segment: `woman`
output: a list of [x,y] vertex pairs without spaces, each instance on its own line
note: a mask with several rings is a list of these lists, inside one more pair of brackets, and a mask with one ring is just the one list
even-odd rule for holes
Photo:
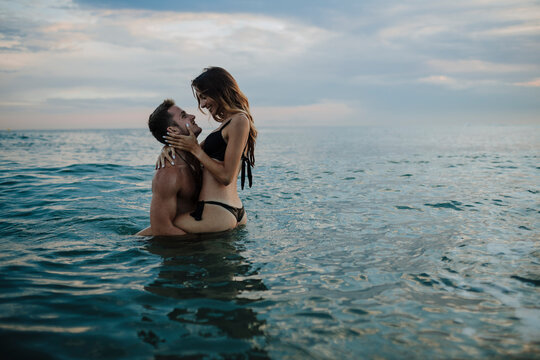
[[225,69],[218,67],[205,68],[202,74],[192,81],[192,89],[198,102],[199,110],[206,109],[210,114],[220,125],[214,132],[210,133],[203,143],[198,144],[196,137],[191,131],[189,137],[172,133],[164,138],[170,145],[177,149],[189,152],[199,160],[203,168],[202,186],[196,210],[192,213],[179,215],[174,221],[174,225],[188,233],[218,232],[232,229],[247,222],[247,217],[237,191],[237,177],[242,166],[242,189],[244,184],[244,178],[246,166],[249,183],[251,187],[251,167],[255,164],[254,150],[257,133],[250,111],[247,97],[242,93],[233,77]]

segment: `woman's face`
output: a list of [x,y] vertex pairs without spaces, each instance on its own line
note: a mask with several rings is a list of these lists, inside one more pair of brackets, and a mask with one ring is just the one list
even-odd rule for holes
[[206,108],[213,117],[215,117],[216,113],[215,113],[218,107],[218,105],[215,100],[197,91],[196,92],[197,97],[199,100],[199,104],[201,108]]

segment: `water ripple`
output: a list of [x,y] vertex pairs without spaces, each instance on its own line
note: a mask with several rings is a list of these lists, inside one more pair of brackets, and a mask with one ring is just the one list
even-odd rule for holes
[[[344,138],[338,129],[261,130],[254,187],[241,195],[251,221],[246,227],[229,233],[184,238],[138,238],[131,235],[147,225],[154,157],[161,147],[144,131],[0,132],[0,210],[0,344],[5,352],[24,358],[254,358],[395,358],[396,353],[405,358],[534,358],[540,350],[540,310],[538,305],[540,252],[539,243],[538,132],[529,129],[493,127],[467,131],[415,129],[351,128]],[[35,151],[40,151],[40,166],[35,165]]]

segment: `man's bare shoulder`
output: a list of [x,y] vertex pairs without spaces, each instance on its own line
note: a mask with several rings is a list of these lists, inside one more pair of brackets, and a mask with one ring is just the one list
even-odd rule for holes
[[188,164],[178,164],[172,165],[167,163],[165,167],[157,170],[154,176],[152,184],[153,191],[156,191],[162,189],[166,191],[169,190],[178,191],[181,187],[185,185],[187,181],[190,181],[192,176]]

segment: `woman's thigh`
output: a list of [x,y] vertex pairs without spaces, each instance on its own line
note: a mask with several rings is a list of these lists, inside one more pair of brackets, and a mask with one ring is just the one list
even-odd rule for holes
[[174,220],[174,225],[188,233],[196,233],[219,232],[229,230],[235,228],[237,225],[236,218],[229,211],[218,205],[209,204],[205,204],[201,220],[197,221],[188,213],[180,215]]

